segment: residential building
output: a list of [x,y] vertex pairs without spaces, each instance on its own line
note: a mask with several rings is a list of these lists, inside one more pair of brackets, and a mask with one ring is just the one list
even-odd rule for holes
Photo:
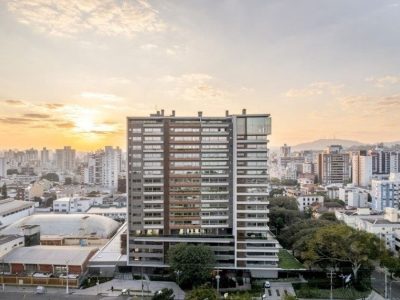
[[366,151],[361,151],[357,154],[352,156],[352,181],[353,185],[357,186],[366,187],[370,185],[372,177],[372,156],[368,155]]
[[163,111],[148,117],[128,117],[128,235],[129,247],[128,263],[135,271],[145,266],[149,272],[167,267],[166,257],[169,248],[177,243],[207,244],[216,254],[217,268],[250,272],[253,277],[277,277],[279,244],[268,229],[268,136],[271,132],[269,114],[247,114],[244,109],[241,115],[230,115],[228,111],[224,117],[204,117],[200,111],[197,117],[177,117],[174,112],[169,116],[165,116]]
[[315,203],[323,204],[324,202],[324,198],[323,196],[313,195],[305,195],[303,196],[298,196],[296,200],[300,211],[304,211],[307,207],[309,207]]
[[372,206],[373,210],[382,211],[387,207],[394,208],[399,208],[400,192],[400,173],[391,173],[388,179],[373,179],[371,183],[371,188]]
[[347,204],[348,206],[358,208],[364,208],[369,207],[368,199],[369,197],[369,193],[366,191],[361,190],[357,189],[354,189],[348,193],[348,197]]
[[391,169],[390,164],[391,158],[390,151],[382,149],[383,148],[378,148],[372,151],[369,151],[369,153],[372,157],[372,173],[377,175],[382,174],[389,174]]
[[0,157],[0,179],[2,178],[6,178],[7,176],[7,159],[4,157]]
[[101,185],[101,186],[117,190],[118,186],[118,181],[119,175],[121,171],[121,148],[114,148],[110,146],[106,146],[104,150],[100,150],[95,153],[90,154],[88,160],[88,164],[84,171],[84,183],[87,184]]
[[341,145],[333,145],[328,147],[324,153],[320,153],[318,159],[318,178],[319,182],[325,185],[331,184],[338,183],[344,184],[350,181],[350,156],[348,153],[344,153]]
[[75,159],[76,151],[69,146],[66,146],[62,149],[56,149],[56,154],[55,158],[56,162],[56,169],[62,172],[71,172],[74,170],[75,166]]

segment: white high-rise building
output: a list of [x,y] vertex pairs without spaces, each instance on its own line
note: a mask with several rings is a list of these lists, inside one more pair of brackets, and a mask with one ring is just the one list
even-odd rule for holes
[[352,156],[352,181],[353,185],[357,186],[366,187],[370,185],[372,177],[372,156],[368,155],[367,155],[366,151],[359,151],[361,152],[357,154]]
[[0,157],[0,178],[5,178],[7,175],[7,159],[4,157]]
[[121,169],[121,148],[114,148],[110,146],[106,146],[104,150],[100,150],[95,153],[89,155],[88,160],[88,164],[84,171],[84,184],[93,184],[115,189],[118,187],[118,179]]
[[377,211],[382,211],[388,207],[395,208],[399,208],[400,192],[400,173],[391,173],[388,180],[381,180],[373,179],[371,183],[372,208]]
[[104,154],[102,164],[103,162],[102,171],[102,184],[103,186],[116,189],[118,186],[118,177],[121,170],[121,149],[118,147],[114,149],[114,148],[110,146],[106,146],[104,150]]

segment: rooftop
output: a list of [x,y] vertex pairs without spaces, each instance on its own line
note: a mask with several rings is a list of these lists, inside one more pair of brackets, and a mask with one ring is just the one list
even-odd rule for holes
[[27,225],[40,225],[40,231],[41,235],[55,235],[77,237],[89,237],[87,236],[102,238],[110,238],[119,227],[119,223],[107,217],[91,214],[35,214],[24,218],[10,225],[1,231],[0,234],[21,234],[23,228]]
[[34,246],[30,247],[22,247],[16,248],[2,257],[2,261],[5,263],[39,264],[60,265],[64,265],[68,262],[69,265],[83,265],[92,252],[94,252],[98,248],[88,247],[84,247],[76,246],[78,247],[68,246]]
[[0,200],[0,215],[2,215],[21,209],[28,208],[34,206],[34,202],[17,200],[11,199],[7,199],[3,200]]
[[22,236],[14,234],[10,234],[12,235],[0,235],[0,245],[2,245],[14,240],[22,237]]
[[362,220],[372,224],[376,224],[381,225],[383,224],[388,225],[400,225],[400,222],[391,222],[388,220],[381,218],[377,219],[379,218],[372,219],[362,218]]
[[90,214],[94,214],[111,213],[127,213],[127,207],[123,207],[109,206],[106,207],[102,206],[92,206],[86,213]]

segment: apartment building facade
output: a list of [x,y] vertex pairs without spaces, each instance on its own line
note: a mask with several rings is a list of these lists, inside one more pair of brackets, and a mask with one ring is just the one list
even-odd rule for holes
[[333,145],[328,147],[324,153],[320,153],[318,159],[318,176],[319,182],[325,185],[339,183],[343,184],[349,182],[351,178],[350,173],[350,155],[343,152],[342,146],[338,145]]
[[268,220],[267,196],[268,180],[267,164],[268,154],[268,136],[271,131],[271,117],[267,114],[247,115],[244,109],[241,115],[230,115],[227,111],[224,117],[203,117],[201,111],[196,117],[176,117],[174,112],[169,116],[164,116],[163,111],[149,117],[128,117],[128,171],[128,264],[136,268],[146,268],[148,272],[155,269],[168,267],[167,254],[170,247],[178,243],[206,244],[215,252],[218,269],[245,270],[255,277],[277,277],[279,244],[270,232],[267,224]]

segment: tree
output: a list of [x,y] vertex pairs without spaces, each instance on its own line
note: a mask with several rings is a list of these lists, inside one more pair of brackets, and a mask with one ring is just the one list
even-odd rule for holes
[[205,299],[212,300],[216,300],[218,299],[218,295],[217,292],[208,285],[204,285],[194,289],[189,293],[186,295],[185,300],[201,300]]
[[381,265],[387,268],[387,269],[391,276],[400,276],[400,259],[397,257],[396,257],[389,253],[384,253],[381,258]]
[[72,178],[68,177],[66,177],[65,180],[64,184],[67,185],[71,185],[72,183]]
[[323,268],[332,267],[341,264],[347,264],[351,267],[355,281],[358,279],[358,272],[361,267],[369,264],[371,260],[378,258],[381,253],[381,249],[384,249],[379,238],[372,234],[365,232],[356,230],[343,224],[339,224],[331,226],[326,226],[318,229],[307,243],[307,248],[303,255],[307,265],[317,265]]
[[179,273],[179,279],[177,283],[185,287],[198,286],[208,281],[211,275],[211,272],[215,264],[215,259],[213,251],[207,246],[203,245],[187,244],[182,243],[174,246],[169,249],[168,254],[169,263],[171,268],[175,273]]
[[321,220],[335,221],[337,220],[335,214],[331,212],[324,212],[324,214],[323,212],[319,218]]
[[172,289],[164,288],[163,289],[158,291],[153,295],[152,300],[173,300],[174,298],[174,293]]
[[59,176],[55,173],[48,173],[46,174],[40,178],[45,179],[52,182],[58,182],[59,180]]
[[7,191],[7,187],[6,183],[4,183],[1,189],[2,200],[3,199],[9,198],[8,197]]

